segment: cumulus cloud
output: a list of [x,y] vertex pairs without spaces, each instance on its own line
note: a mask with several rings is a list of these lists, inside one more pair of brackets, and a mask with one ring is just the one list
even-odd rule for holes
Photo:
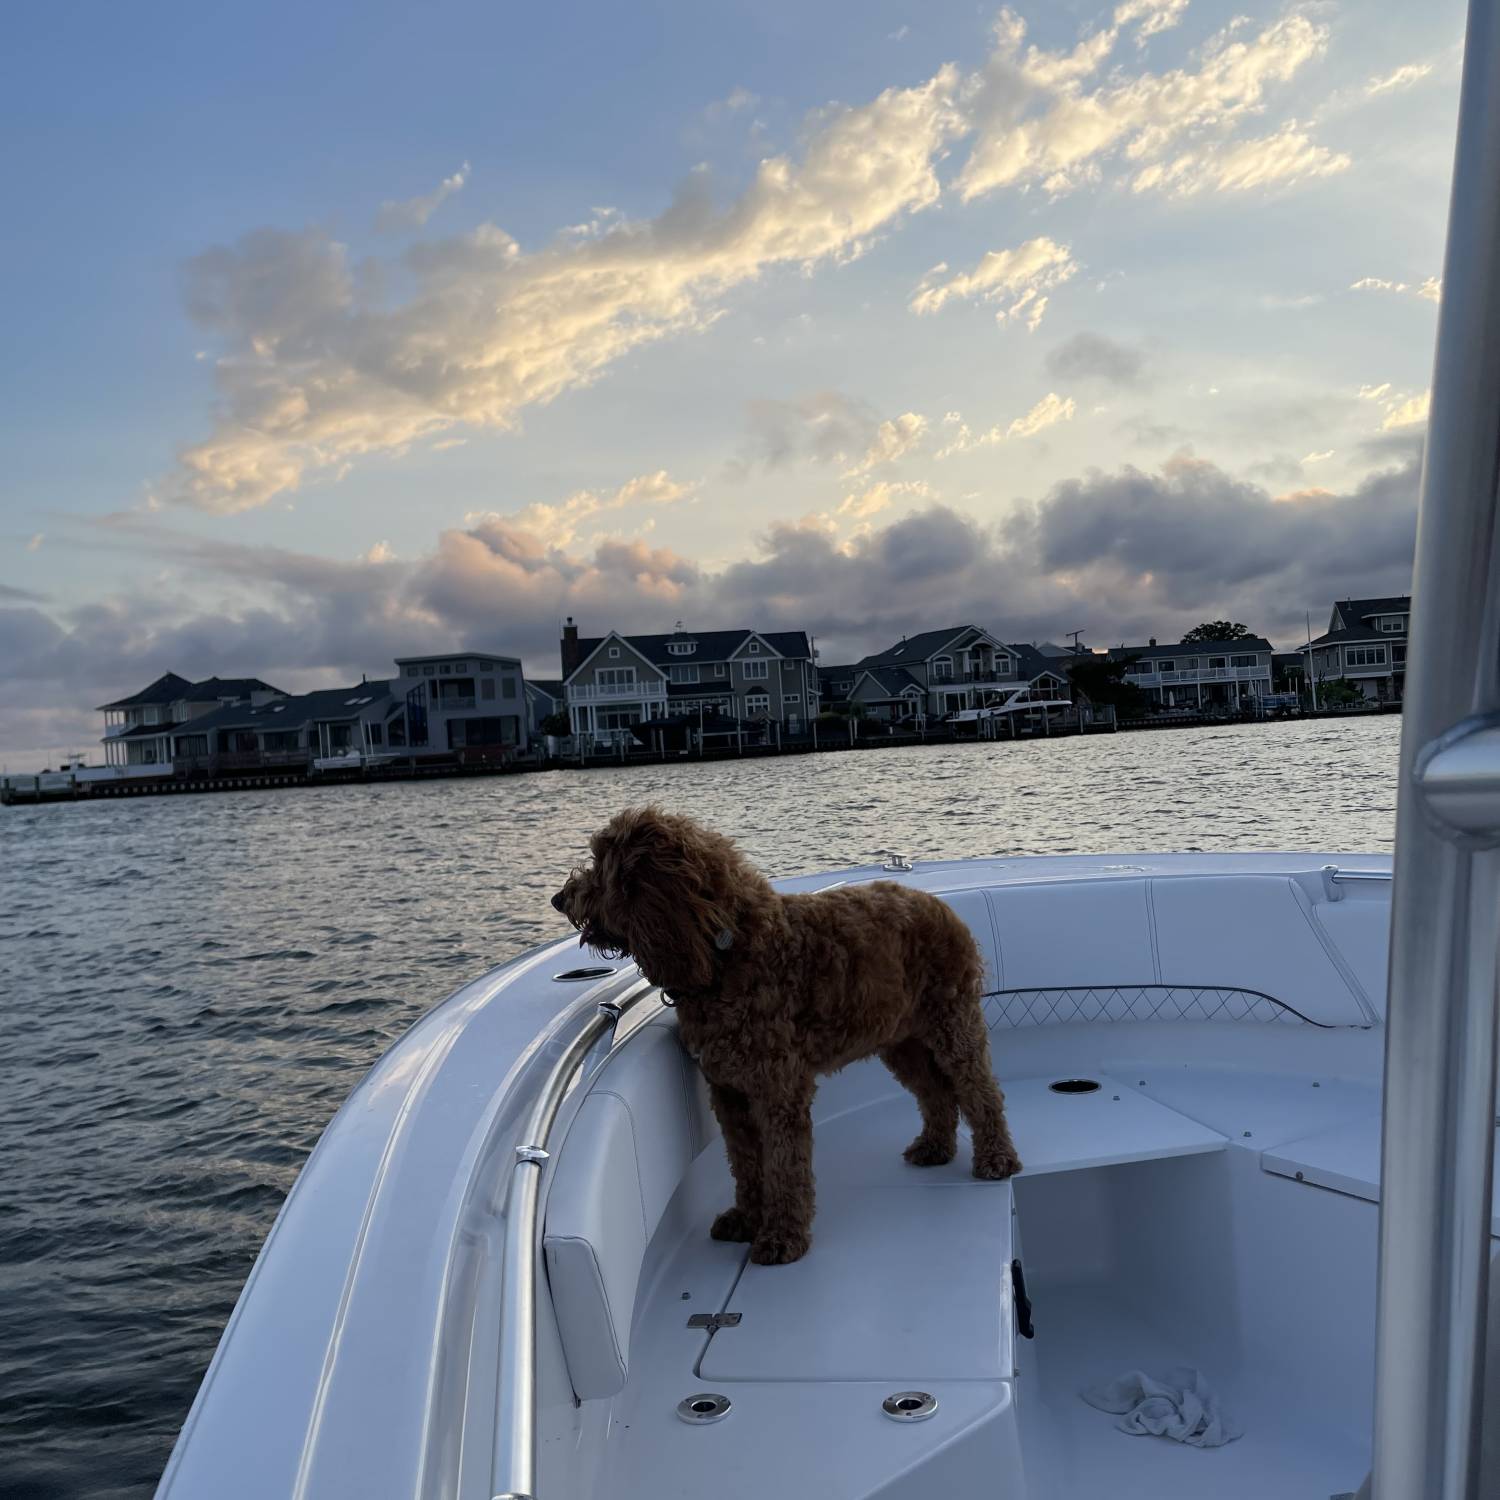
[[973,271],[944,277],[949,268],[943,263],[928,273],[915,291],[908,306],[919,315],[937,313],[949,300],[974,298],[995,306],[996,321],[1001,324],[1025,314],[1028,328],[1034,332],[1049,301],[1046,294],[1072,277],[1078,269],[1069,248],[1043,236],[1025,242],[1013,250],[989,251]]
[[169,497],[222,513],[253,507],[362,455],[391,452],[459,425],[512,428],[522,410],[588,383],[635,349],[712,323],[718,296],[779,266],[801,267],[852,259],[901,217],[933,205],[940,193],[936,160],[959,128],[957,70],[946,66],[919,87],[889,89],[867,104],[825,111],[798,162],[784,155],[763,160],[746,189],[723,209],[715,206],[706,174],[695,172],[660,216],[641,222],[610,216],[529,254],[494,224],[455,238],[415,244],[401,265],[415,290],[395,307],[370,299],[352,272],[347,249],[322,230],[259,231],[196,258],[187,268],[187,300],[195,319],[221,336],[227,350],[215,363],[222,417],[209,438],[182,451]]
[[940,459],[979,448],[1003,443],[1018,437],[1029,437],[1060,421],[1071,420],[1076,413],[1076,403],[1073,397],[1064,398],[1051,391],[1026,413],[1003,426],[999,424],[977,433],[973,432],[958,412],[945,415],[945,425],[954,430],[950,440],[935,456]]
[[1100,179],[1107,165],[1120,166],[1138,191],[1237,191],[1345,169],[1350,161],[1313,143],[1292,121],[1270,136],[1235,144],[1230,137],[1242,121],[1264,112],[1270,88],[1290,79],[1326,49],[1329,29],[1294,11],[1248,40],[1237,40],[1233,24],[1208,43],[1191,67],[1132,75],[1118,68],[1099,76],[1126,22],[1140,18],[1145,26],[1172,8],[1126,3],[1116,14],[1116,25],[1084,40],[1069,52],[1050,52],[1033,45],[1023,51],[1026,25],[1011,9],[1002,11],[995,30],[997,44],[971,106],[979,123],[975,142],[957,180],[965,201],[1001,188],[1039,186],[1055,196]]
[[1138,44],[1144,45],[1146,39],[1170,29],[1179,23],[1187,8],[1188,0],[1125,0],[1114,12],[1115,27],[1122,27],[1134,21],[1141,21],[1136,35]]
[[1431,393],[1427,391],[1407,398],[1389,407],[1381,425],[1384,431],[1425,423],[1429,416]]
[[458,171],[443,180],[430,193],[402,201],[386,201],[382,205],[376,220],[376,228],[383,233],[409,232],[423,227],[442,203],[462,190],[466,184],[470,171],[469,163],[465,162]]
[[1433,69],[1433,63],[1407,64],[1399,67],[1389,74],[1371,79],[1365,87],[1366,96],[1373,96],[1407,88],[1429,75]]
[[850,478],[865,474],[878,467],[895,462],[919,446],[927,431],[928,423],[925,416],[911,411],[880,423],[869,446],[860,460],[844,472],[844,478]]
[[1094,380],[1121,387],[1137,386],[1144,381],[1145,359],[1140,351],[1099,334],[1080,332],[1048,352],[1043,364],[1048,373],[1062,380]]

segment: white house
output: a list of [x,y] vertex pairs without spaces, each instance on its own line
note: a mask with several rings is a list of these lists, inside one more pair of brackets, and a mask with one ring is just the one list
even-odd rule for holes
[[818,711],[819,686],[812,647],[805,632],[759,632],[754,630],[688,631],[680,627],[670,634],[625,636],[613,631],[599,638],[581,638],[571,617],[564,626],[561,645],[564,698],[574,734],[595,736],[625,731],[638,723],[679,714],[720,713],[733,718],[781,722],[793,733]]
[[1263,638],[1252,636],[1230,641],[1203,641],[1158,645],[1154,639],[1145,647],[1120,647],[1109,654],[1116,659],[1127,656],[1139,658],[1126,669],[1126,680],[1145,690],[1162,708],[1239,708],[1252,699],[1271,695],[1273,646]]

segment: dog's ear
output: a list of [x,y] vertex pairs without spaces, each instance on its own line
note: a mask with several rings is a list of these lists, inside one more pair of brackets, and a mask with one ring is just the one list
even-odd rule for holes
[[715,938],[728,927],[728,918],[715,894],[713,850],[704,831],[688,820],[650,806],[620,814],[596,837],[594,849],[604,887],[608,925],[627,939],[629,951],[649,979],[666,989],[701,989],[713,983]]

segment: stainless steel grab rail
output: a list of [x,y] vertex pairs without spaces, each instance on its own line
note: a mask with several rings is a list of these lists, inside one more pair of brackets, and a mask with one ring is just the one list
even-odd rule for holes
[[1500,7],[1492,0],[1470,0],[1429,424],[1422,475],[1402,737],[1392,914],[1383,1119],[1373,1473],[1374,1500],[1476,1500],[1480,1492],[1480,1403],[1484,1382],[1495,1089],[1497,916],[1500,906],[1500,842],[1482,804],[1500,785],[1478,758],[1442,754],[1500,710],[1500,536],[1497,532],[1497,481],[1500,477]]
[[[599,1040],[614,1029],[622,1016],[653,990],[648,981],[640,980],[616,998],[595,1002],[586,997],[573,1008],[587,1019],[550,1067],[520,1135],[507,1193],[504,1222],[497,1405],[492,1482],[494,1500],[535,1500],[536,1466],[536,1306],[539,1248],[537,1242],[542,1176],[548,1159],[551,1132],[562,1103],[588,1055]],[[571,1012],[557,1030],[566,1031]]]

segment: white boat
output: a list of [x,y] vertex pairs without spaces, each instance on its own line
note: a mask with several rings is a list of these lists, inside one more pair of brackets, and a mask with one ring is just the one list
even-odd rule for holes
[[[1185,1500],[1370,1493],[1378,1500],[1473,1500],[1499,1491],[1500,1304],[1487,1304],[1494,1203],[1497,900],[1500,896],[1500,568],[1495,495],[1500,439],[1500,13],[1481,2],[1471,16],[1417,561],[1395,863],[1344,855],[1115,856],[871,865],[781,882],[784,891],[872,878],[904,881],[943,896],[970,925],[985,955],[993,1053],[1025,1171],[1007,1183],[973,1181],[965,1162],[920,1170],[902,1162],[917,1108],[877,1063],[858,1064],[822,1084],[815,1110],[818,1207],[811,1252],[792,1266],[760,1266],[707,1231],[732,1191],[713,1117],[664,999],[623,962],[595,962],[570,939],[530,953],[464,988],[418,1023],[355,1090],[308,1161],[250,1276],[160,1484],[164,1500],[362,1497],[571,1500],[785,1497]],[[1238,1439],[1204,1449],[1124,1432],[1079,1393],[1134,1371],[1210,1388]]]

